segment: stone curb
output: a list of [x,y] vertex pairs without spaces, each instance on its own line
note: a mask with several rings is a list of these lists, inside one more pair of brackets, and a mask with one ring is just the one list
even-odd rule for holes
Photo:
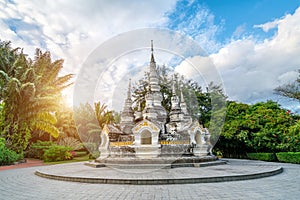
[[167,169],[171,168],[188,167],[207,167],[211,166],[222,165],[227,164],[227,161],[222,161],[218,160],[218,161],[205,162],[195,163],[181,163],[161,164],[112,164],[104,163],[92,162],[88,162],[84,163],[84,165],[95,168],[107,167],[111,168],[124,169],[151,169],[156,168]]
[[77,182],[85,183],[110,184],[120,184],[143,185],[148,185],[171,184],[184,184],[203,183],[224,182],[233,181],[237,181],[255,179],[260,178],[267,177],[279,174],[283,172],[283,168],[281,167],[274,168],[276,169],[257,173],[238,175],[223,176],[209,177],[190,178],[160,179],[117,179],[101,178],[79,177],[74,177],[55,175],[46,173],[39,171],[35,171],[35,175],[45,178],[64,181]]

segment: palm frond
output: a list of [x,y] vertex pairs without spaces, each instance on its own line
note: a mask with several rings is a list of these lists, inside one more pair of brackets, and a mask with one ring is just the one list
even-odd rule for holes
[[45,121],[37,120],[32,123],[32,126],[33,130],[40,130],[45,132],[49,134],[53,137],[56,138],[58,137],[60,132],[59,131],[54,125],[46,122]]

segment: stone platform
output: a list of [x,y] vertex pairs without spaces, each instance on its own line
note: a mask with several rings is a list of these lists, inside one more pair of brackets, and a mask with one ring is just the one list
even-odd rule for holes
[[146,158],[140,159],[142,158],[130,157],[110,157],[102,159],[97,159],[93,161],[85,163],[85,165],[92,167],[98,168],[102,167],[123,168],[123,169],[130,168],[139,168],[137,169],[148,168],[156,169],[165,168],[189,167],[199,167],[216,165],[223,164],[227,163],[224,161],[220,161],[214,156],[204,156],[200,157],[196,156],[181,156],[179,157],[169,156],[167,157]]
[[268,164],[267,162],[255,161],[248,162],[248,161],[220,160],[228,163],[223,165],[192,167],[166,168],[127,168],[125,169],[113,167],[108,167],[94,168],[87,166],[82,162],[78,163],[64,164],[49,166],[36,170],[35,174],[41,177],[58,180],[67,181],[87,183],[112,184],[122,184],[145,185],[168,184],[206,183],[214,182],[235,181],[261,178],[275,175],[280,173],[284,170],[280,165]]

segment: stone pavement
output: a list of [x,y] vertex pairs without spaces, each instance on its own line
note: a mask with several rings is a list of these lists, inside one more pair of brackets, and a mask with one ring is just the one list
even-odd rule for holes
[[107,167],[93,168],[89,166],[83,165],[83,163],[75,163],[49,166],[37,170],[36,175],[57,180],[71,181],[87,183],[92,183],[125,184],[146,185],[169,184],[205,183],[212,182],[221,182],[228,181],[245,180],[265,177],[281,173],[283,168],[279,165],[271,165],[266,162],[258,161],[236,160],[232,160],[226,163],[225,161],[218,161],[203,163],[205,167],[186,167],[190,164],[183,164],[182,167],[170,168],[170,166],[161,165],[153,164],[110,165]]
[[[60,181],[42,178],[34,175],[35,171],[47,167],[37,167],[0,171],[0,199],[286,199],[300,199],[300,165],[293,164],[275,163],[268,162],[267,165],[282,166],[284,170],[283,173],[273,176],[264,178],[249,180],[212,183],[186,184],[162,185],[137,185],[103,184],[95,184],[71,182]],[[243,165],[247,168],[245,164],[250,165],[255,165],[256,161],[236,160],[231,159],[228,161]],[[63,171],[63,164],[61,166]],[[184,168],[188,170],[189,168]]]

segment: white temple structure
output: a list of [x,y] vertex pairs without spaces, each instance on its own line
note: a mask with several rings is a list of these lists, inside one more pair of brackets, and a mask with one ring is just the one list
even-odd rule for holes
[[160,89],[158,74],[153,52],[153,45],[151,40],[151,56],[149,70],[149,80],[147,92],[145,99],[146,103],[144,110],[139,109],[134,113],[132,106],[133,105],[131,93],[131,84],[129,81],[127,96],[121,116],[120,124],[106,124],[103,129],[101,135],[101,143],[99,147],[100,155],[99,159],[104,159],[110,157],[120,157],[133,156],[139,158],[150,158],[168,156],[180,156],[184,155],[199,156],[206,156],[211,152],[211,148],[209,140],[210,136],[209,132],[189,115],[182,91],[180,91],[180,97],[176,95],[176,79],[173,80],[171,104],[171,109],[169,114],[162,105],[162,96]]

